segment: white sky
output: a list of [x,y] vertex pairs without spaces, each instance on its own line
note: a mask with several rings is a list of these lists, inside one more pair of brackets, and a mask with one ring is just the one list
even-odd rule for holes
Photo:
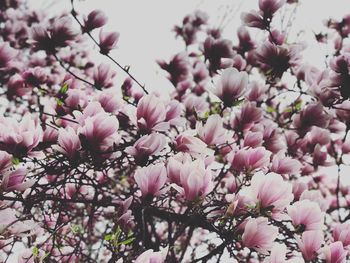
[[[229,23],[225,28],[224,36],[233,40],[236,36],[236,28],[241,25],[240,16],[240,11],[248,11],[252,9],[257,9],[258,0],[139,0],[76,0],[76,9],[82,14],[87,14],[94,9],[102,9],[110,19],[105,30],[120,32],[119,50],[113,51],[113,56],[124,65],[131,65],[131,71],[139,81],[145,83],[148,89],[156,90],[171,89],[171,85],[166,79],[156,63],[155,59],[168,59],[172,55],[183,50],[184,46],[181,40],[174,40],[174,34],[171,30],[175,24],[180,25],[183,17],[197,9],[207,12],[210,16],[212,25],[218,25],[225,13],[229,13],[228,19]],[[346,12],[350,13],[350,0],[301,0],[293,27],[295,31],[304,30],[306,39],[312,39],[312,31],[319,32],[322,27],[322,19],[330,17],[341,18]],[[28,0],[35,7],[45,7],[45,11],[52,12],[70,8],[70,0]],[[319,45],[313,41],[306,54],[308,60],[317,65],[323,64],[324,59]],[[124,79],[123,72],[119,76]]]

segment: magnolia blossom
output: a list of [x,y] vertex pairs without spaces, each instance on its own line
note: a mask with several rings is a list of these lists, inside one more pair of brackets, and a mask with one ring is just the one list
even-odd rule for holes
[[320,248],[323,242],[324,237],[322,231],[318,230],[314,231],[307,231],[303,232],[301,238],[297,237],[297,239],[298,245],[302,253],[304,259],[308,261],[314,260],[317,256],[317,252]]
[[4,150],[15,155],[25,155],[32,150],[41,142],[43,134],[40,126],[36,121],[32,120],[29,114],[24,116],[22,120],[18,124],[14,119],[8,118],[0,118],[0,141],[2,141],[0,147]]
[[119,127],[119,123],[118,119],[113,116],[111,116],[104,112],[100,112],[88,117],[83,121],[83,125],[78,129],[79,133],[83,135],[87,143],[88,147],[95,148],[100,148],[106,146],[111,146],[113,142],[117,141],[116,133]]
[[106,15],[100,10],[93,10],[93,11],[89,13],[87,17],[85,17],[84,21],[84,25],[83,27],[84,31],[89,32],[93,30],[94,29],[99,28],[106,24],[108,19]]
[[5,170],[11,166],[12,164],[12,159],[11,161],[12,156],[6,152],[4,151],[0,151],[0,172],[4,171]]
[[79,137],[73,128],[69,127],[66,129],[61,128],[59,131],[58,140],[58,145],[60,145],[56,148],[70,159],[74,159],[76,156],[78,152],[81,147],[81,145]]
[[332,234],[334,241],[341,241],[344,247],[349,248],[350,242],[350,222],[347,221],[347,222],[340,224],[340,223],[335,226],[333,231]]
[[139,256],[137,258],[134,262],[135,263],[163,263],[165,262],[168,250],[167,248],[164,248],[157,252],[153,251],[155,250],[150,249],[144,252]]
[[301,231],[308,230],[322,230],[323,224],[324,216],[318,204],[309,200],[304,200],[296,202],[287,208],[288,214],[291,218],[294,226]]
[[271,171],[282,175],[286,174],[290,175],[292,174],[296,174],[300,171],[301,167],[301,166],[300,162],[292,158],[281,155],[275,155],[272,160],[272,162]]
[[100,52],[103,54],[108,54],[111,50],[116,48],[119,38],[119,33],[115,32],[105,32],[101,30],[99,36],[99,40]]
[[164,104],[155,94],[151,94],[143,97],[139,102],[137,108],[137,118],[138,126],[141,130],[146,132],[157,131],[163,131],[169,129],[169,123],[165,122],[166,116],[166,109]]
[[207,121],[203,126],[200,122],[197,126],[198,133],[200,138],[208,145],[220,144],[225,142],[226,138],[226,131],[223,127],[223,122],[220,116],[216,114],[215,115],[211,115],[207,120]]
[[345,263],[346,261],[346,257],[348,253],[344,248],[342,242],[338,241],[337,242],[331,243],[332,244],[326,246],[320,251],[323,255],[326,263]]
[[293,200],[294,196],[292,193],[292,186],[289,182],[284,182],[283,178],[279,175],[274,173],[270,173],[265,175],[261,174],[257,174],[253,176],[251,183],[251,188],[254,198],[259,202],[259,206],[263,209],[270,209],[275,212],[283,211],[287,205],[289,205]]
[[158,153],[162,150],[163,150],[166,144],[166,139],[164,135],[156,133],[152,133],[152,134],[143,136],[139,139],[137,140],[133,146],[126,149],[126,152],[134,156],[135,157],[135,161],[140,165],[142,165],[146,164],[150,156],[154,155]]
[[234,68],[225,69],[222,73],[221,78],[217,84],[217,87],[214,93],[221,99],[226,107],[232,106],[233,102],[242,97],[246,89],[248,82],[248,76],[246,72],[240,72]]
[[19,191],[23,191],[30,187],[34,182],[33,180],[29,180],[25,181],[26,176],[28,171],[24,168],[18,168],[17,170],[10,172],[5,173],[3,176],[1,184],[1,189],[2,189],[7,192],[16,190]]
[[268,224],[268,219],[263,217],[253,218],[249,219],[245,225],[244,232],[242,236],[242,241],[244,246],[258,250],[263,252],[271,249],[274,241],[277,237],[278,233],[278,228],[274,226]]
[[137,170],[134,176],[135,180],[141,191],[143,197],[145,198],[148,196],[157,196],[160,194],[160,190],[164,185],[167,179],[166,169],[165,169],[164,165],[160,164],[156,164],[154,165],[150,165],[146,167]]
[[240,171],[246,170],[250,171],[258,169],[265,167],[269,164],[271,152],[267,151],[264,147],[259,147],[255,148],[247,148],[249,149],[244,148],[233,154],[233,157],[231,161],[232,166],[235,170]]
[[208,155],[210,152],[205,143],[201,140],[193,136],[185,134],[181,134],[175,138],[175,144],[176,150],[189,153],[195,156]]
[[179,185],[181,184],[181,178],[180,176],[181,172],[182,167],[183,169],[183,164],[191,162],[192,160],[191,156],[187,153],[183,153],[181,152],[168,159],[167,166],[167,172],[170,182],[175,183]]
[[206,196],[211,190],[213,186],[212,179],[212,175],[210,170],[205,168],[205,163],[201,160],[197,160],[195,161],[183,164],[180,171],[180,182],[183,189],[183,194],[187,200],[192,201],[198,198],[202,198]]

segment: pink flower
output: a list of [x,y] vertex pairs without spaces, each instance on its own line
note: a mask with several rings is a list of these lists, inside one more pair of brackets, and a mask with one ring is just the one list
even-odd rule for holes
[[198,156],[207,155],[209,152],[209,150],[204,142],[197,138],[193,136],[184,134],[181,134],[176,137],[175,142],[175,146],[177,151],[180,151],[190,153],[191,155]]
[[204,125],[201,123],[198,124],[197,127],[199,137],[208,145],[223,144],[226,140],[226,131],[223,127],[223,123],[222,119],[219,114],[215,114],[210,116],[209,117]]
[[260,132],[255,132],[249,131],[245,134],[244,138],[244,142],[243,146],[246,147],[250,147],[255,148],[262,145],[263,141],[263,134]]
[[292,186],[289,182],[285,182],[282,177],[283,176],[273,173],[265,174],[257,174],[253,176],[251,183],[251,187],[254,198],[258,201],[261,208],[264,209],[271,209],[274,213],[283,211],[293,200],[294,196],[292,192]]
[[245,225],[244,232],[242,236],[242,241],[244,245],[249,248],[253,248],[259,251],[265,252],[271,249],[274,241],[277,237],[278,233],[278,228],[274,226],[268,224],[268,219],[263,217],[253,218],[249,219]]
[[115,32],[103,32],[101,29],[99,36],[99,40],[100,52],[103,54],[108,54],[111,50],[116,48],[118,40],[119,40],[119,33]]
[[83,122],[83,125],[78,130],[80,134],[84,135],[84,139],[86,142],[86,146],[92,149],[100,148],[104,146],[111,146],[117,139],[116,133],[119,127],[119,123],[117,117],[111,116],[106,113],[102,111],[92,116],[87,117]]
[[317,203],[319,206],[322,212],[326,212],[330,206],[331,201],[328,197],[328,199],[324,198],[320,190],[304,190],[300,196],[300,200],[306,200],[306,199]]
[[344,222],[346,223],[340,224],[340,223],[335,226],[333,230],[332,234],[334,241],[341,241],[344,247],[348,247],[350,244],[350,223],[348,222]]
[[151,165],[137,170],[134,176],[135,180],[141,191],[143,198],[145,198],[148,196],[156,196],[160,194],[160,190],[164,185],[167,179],[166,169],[165,168],[163,164],[154,164],[156,165]]
[[115,77],[116,73],[116,72],[112,70],[109,64],[106,64],[102,63],[94,70],[93,77],[95,87],[100,90],[103,88],[109,88],[113,86],[113,78]]
[[38,145],[42,140],[42,130],[40,126],[36,121],[32,120],[29,114],[24,116],[22,120],[18,124],[18,122],[11,118],[0,118],[0,141],[2,141],[1,148],[6,151],[15,155],[16,156],[21,156],[25,155]]
[[259,0],[259,8],[264,14],[266,16],[270,17],[279,9],[285,4],[286,0]]
[[344,249],[342,242],[338,241],[333,243],[332,243],[323,248],[322,248],[320,252],[323,253],[324,258],[326,263],[345,263],[346,261],[347,251],[345,250]]
[[298,201],[294,203],[294,204],[287,208],[288,214],[291,217],[293,225],[300,231],[317,230],[322,230],[323,224],[324,216],[318,204],[309,200],[301,200],[303,201]]
[[1,188],[5,191],[15,191],[15,190],[19,191],[23,191],[30,187],[34,182],[35,181],[29,180],[25,182],[24,181],[25,179],[27,174],[27,170],[24,168],[18,168],[17,170],[10,172],[4,174],[3,177],[1,184]]
[[256,107],[256,104],[252,102],[248,102],[244,104],[243,105],[240,111],[240,112],[237,113],[233,119],[231,124],[234,129],[237,130],[246,130],[252,127],[255,123],[259,122],[262,118],[262,112],[261,108]]
[[169,102],[166,107],[166,116],[165,120],[167,123],[168,121],[170,125],[179,126],[183,126],[185,122],[185,118],[181,117],[181,114],[182,116],[184,110],[183,106],[180,102],[176,100],[173,100]]
[[134,263],[164,263],[167,255],[168,249],[166,248],[162,249],[160,250],[162,251],[156,252],[155,252],[151,249],[148,250],[144,252],[139,256],[137,258]]
[[135,158],[135,162],[140,165],[145,165],[148,161],[149,157],[158,153],[162,150],[163,150],[166,144],[166,139],[164,135],[156,133],[153,133],[149,135],[144,135],[144,136],[137,140],[133,146],[126,149],[126,152],[134,156]]
[[281,154],[274,156],[272,162],[271,171],[282,175],[288,175],[297,174],[300,172],[301,166],[301,165],[299,161],[289,157],[287,157]]
[[186,199],[190,201],[193,201],[199,198],[204,198],[211,190],[213,185],[211,171],[205,168],[205,165],[203,161],[198,159],[192,162],[186,163],[181,167],[180,176],[180,182],[183,189],[183,193]]
[[4,42],[0,44],[0,69],[3,69],[9,66],[10,62],[17,56],[18,52],[14,49],[10,47],[9,43],[5,42]]
[[5,170],[11,166],[12,164],[12,156],[6,152],[4,151],[0,151],[0,172],[4,171]]
[[181,152],[168,159],[167,166],[167,172],[170,182],[175,183],[179,185],[181,184],[180,179],[181,170],[184,163],[187,163],[192,161],[192,160],[191,156],[187,153],[183,153]]
[[303,232],[301,238],[297,237],[296,237],[298,244],[299,247],[305,260],[310,261],[315,259],[317,255],[317,252],[320,248],[322,244],[324,239],[323,232],[318,230],[314,231],[307,231]]
[[234,68],[230,68],[224,70],[218,83],[217,82],[217,87],[214,93],[223,101],[225,107],[230,107],[238,98],[242,97],[247,87],[248,81],[248,76],[246,72],[240,72]]
[[249,27],[253,27],[261,29],[264,29],[268,24],[264,21],[262,12],[260,11],[258,12],[254,10],[250,10],[252,11],[241,13],[241,19],[244,24]]
[[151,94],[143,97],[139,102],[137,108],[137,116],[138,126],[140,130],[150,133],[152,131],[166,131],[169,127],[169,123],[165,122],[166,116],[166,109],[164,104],[155,94]]
[[259,147],[255,148],[250,148],[248,149],[244,148],[235,153],[231,162],[232,167],[236,170],[239,171],[245,171],[243,170],[251,171],[265,167],[270,163],[270,158],[271,152],[267,151],[264,147]]
[[61,128],[59,131],[58,140],[58,150],[68,157],[69,159],[73,159],[77,156],[78,152],[81,147],[81,145],[79,137],[76,133],[73,128],[69,127],[66,129]]
[[322,128],[326,128],[328,126],[330,118],[328,114],[324,113],[322,104],[318,103],[316,104],[310,104],[303,109],[298,115],[294,115],[293,122],[294,127],[299,130],[300,133],[304,134],[313,126],[317,126]]
[[284,259],[286,258],[287,249],[285,245],[283,244],[276,243],[274,244],[269,257],[265,258],[264,263],[283,263],[292,262],[289,260]]
[[93,10],[93,11],[89,13],[87,17],[84,18],[84,24],[83,29],[85,32],[89,32],[93,30],[94,29],[99,28],[105,25],[106,24],[108,19],[104,12],[100,10]]

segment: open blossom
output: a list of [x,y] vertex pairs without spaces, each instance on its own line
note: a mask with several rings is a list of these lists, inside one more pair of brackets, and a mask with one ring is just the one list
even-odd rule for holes
[[162,150],[163,150],[166,144],[166,139],[164,135],[156,133],[151,133],[153,134],[143,136],[139,139],[137,140],[133,146],[126,149],[126,152],[134,156],[135,160],[137,164],[142,165],[146,164],[150,156],[154,155],[158,153]]
[[119,33],[115,32],[103,32],[101,29],[99,36],[99,40],[100,52],[103,54],[107,54],[112,50],[116,48],[118,40],[119,40]]
[[0,44],[0,70],[6,68],[12,60],[13,59],[17,56],[18,52],[14,49],[10,47],[9,43],[5,42]]
[[225,107],[230,107],[238,99],[243,96],[243,95],[246,90],[248,82],[248,76],[246,72],[240,72],[234,68],[230,68],[224,70],[218,83],[215,92],[214,90],[215,95],[219,97],[223,102]]
[[284,182],[282,176],[274,173],[265,174],[257,174],[253,176],[251,183],[251,188],[254,198],[258,201],[261,208],[270,208],[274,212],[279,212],[284,210],[293,200],[294,196],[292,192],[292,185],[288,182]]
[[151,249],[148,250],[144,252],[139,256],[137,258],[134,263],[163,263],[165,262],[168,250],[167,248],[164,248],[157,252],[156,252]]
[[348,248],[350,245],[350,222],[347,221],[347,222],[340,224],[340,223],[335,226],[333,231],[332,234],[334,241],[341,241],[344,247]]
[[25,179],[27,174],[27,170],[24,168],[18,168],[17,170],[10,172],[5,173],[3,176],[1,184],[1,189],[8,192],[8,191],[12,191],[16,190],[19,191],[23,191],[30,187],[34,182],[32,180],[28,180],[24,182]]
[[247,130],[252,127],[255,123],[259,122],[262,118],[262,112],[261,108],[256,107],[256,104],[252,102],[246,102],[248,103],[244,103],[240,110],[241,111],[237,113],[232,120],[231,124],[234,129],[237,130]]
[[170,182],[175,183],[179,185],[181,184],[181,178],[180,176],[182,167],[184,163],[187,163],[192,161],[192,160],[191,156],[187,153],[183,153],[181,152],[168,159],[167,166],[167,172]]
[[64,154],[70,159],[74,159],[77,155],[78,152],[81,147],[81,145],[79,137],[73,128],[69,127],[66,129],[61,128],[59,131],[58,140],[58,146],[59,144],[58,150]]
[[318,230],[314,231],[307,231],[303,232],[301,238],[297,237],[297,239],[298,245],[302,253],[304,259],[308,261],[314,260],[317,256],[317,252],[320,248],[322,244],[324,239],[322,231]]
[[211,190],[213,186],[212,180],[212,176],[211,172],[207,167],[206,169],[203,161],[198,159],[192,162],[188,162],[183,164],[180,171],[180,182],[183,189],[183,193],[186,199],[190,201],[196,200],[196,199],[205,197]]
[[260,169],[265,167],[269,165],[271,152],[267,151],[264,147],[258,147],[256,148],[250,148],[248,149],[244,148],[233,154],[233,157],[231,161],[231,164],[234,169],[238,171],[248,170],[252,171],[253,170]]
[[285,4],[286,0],[259,0],[259,9],[263,12],[265,16],[270,17],[279,9]]
[[37,122],[31,119],[30,115],[25,115],[19,123],[15,120],[10,118],[0,118],[0,141],[2,141],[2,144],[0,144],[0,148],[12,154],[21,156],[25,155],[32,150],[41,142],[42,138],[42,130],[40,126]]
[[208,145],[212,145],[224,143],[226,139],[226,131],[223,127],[223,122],[221,117],[217,114],[209,116],[209,117],[204,125],[201,123],[198,124],[197,127],[199,137]]
[[166,117],[166,109],[164,104],[154,93],[149,95],[145,95],[139,102],[137,108],[137,118],[138,126],[142,131],[150,133],[152,131],[166,131],[169,127],[169,123],[165,121]]
[[11,166],[12,164],[12,156],[5,151],[0,151],[0,172],[4,171],[5,170]]
[[333,243],[322,248],[320,252],[322,253],[326,263],[345,263],[346,261],[347,251],[345,250],[344,249],[342,242],[338,241]]
[[289,260],[286,260],[286,256],[287,250],[286,246],[283,244],[275,243],[273,246],[269,257],[265,258],[266,259],[262,262],[265,263],[285,263],[289,262],[292,263],[293,261],[293,259]]
[[301,231],[316,230],[322,230],[323,224],[324,216],[318,204],[309,200],[303,200],[294,203],[294,204],[287,208],[289,217],[291,217],[293,225]]
[[116,73],[116,72],[112,70],[109,64],[107,64],[101,63],[94,71],[93,76],[94,84],[97,89],[108,88],[112,87],[113,85],[113,78],[115,77]]
[[141,169],[137,170],[134,176],[135,180],[141,191],[143,197],[145,198],[148,196],[155,196],[159,195],[159,191],[164,185],[167,179],[166,169],[165,168],[163,164],[157,164],[153,165],[150,165]]
[[299,161],[282,155],[275,155],[272,160],[272,162],[271,171],[282,175],[288,174],[286,175],[297,174],[298,174],[301,168],[301,165]]
[[268,219],[263,217],[253,218],[249,219],[245,225],[244,232],[242,236],[242,241],[244,245],[249,248],[253,248],[259,251],[264,252],[271,249],[274,241],[277,237],[278,233],[278,228],[274,226],[268,224]]
[[85,32],[89,32],[93,30],[94,29],[99,28],[105,25],[106,24],[108,19],[104,12],[100,10],[93,10],[93,11],[89,13],[87,17],[84,18],[84,22],[83,29]]
[[326,128],[328,126],[330,117],[325,113],[322,104],[318,103],[316,104],[310,104],[303,109],[298,115],[294,115],[293,122],[294,127],[298,129],[300,133],[304,133],[308,131],[312,126],[317,126],[322,128]]
[[180,151],[190,153],[190,154],[195,156],[206,155],[209,153],[209,149],[208,149],[206,144],[201,140],[193,136],[185,134],[181,134],[175,138],[175,146],[177,151]]
[[105,146],[111,146],[116,140],[116,133],[119,127],[118,119],[113,116],[111,116],[104,112],[100,112],[95,115],[87,117],[84,121],[82,127],[79,128],[79,133],[83,135],[88,147],[93,148],[99,148]]

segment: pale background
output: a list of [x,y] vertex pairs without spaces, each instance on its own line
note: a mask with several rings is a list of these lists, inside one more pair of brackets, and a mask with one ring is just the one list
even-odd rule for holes
[[[130,65],[132,74],[141,82],[146,84],[147,90],[172,90],[172,86],[155,62],[158,58],[168,60],[172,55],[184,50],[183,41],[174,39],[173,26],[181,24],[183,17],[197,9],[207,12],[210,17],[210,24],[219,26],[224,16],[225,29],[223,33],[225,37],[234,41],[236,37],[236,30],[241,24],[240,15],[241,11],[248,11],[252,9],[257,9],[258,0],[179,0],[173,1],[165,0],[76,0],[76,9],[82,14],[87,14],[94,9],[102,9],[107,15],[109,19],[106,31],[118,31],[120,35],[119,48],[111,53],[122,65]],[[322,67],[324,63],[325,48],[317,44],[313,37],[313,32],[319,33],[323,29],[322,20],[331,17],[340,19],[344,15],[350,12],[350,0],[301,0],[295,18],[291,35],[292,41],[296,36],[294,32],[303,31],[302,37],[308,42],[309,46],[304,55],[308,63]],[[28,0],[31,6],[37,8],[43,8],[46,12],[53,14],[70,9],[70,0]],[[337,170],[333,167],[324,170],[324,172],[334,175]],[[348,181],[347,177],[349,169],[342,169],[342,178]],[[119,81],[125,78],[124,73],[119,71]],[[98,57],[98,61],[105,61],[104,58]],[[14,250],[20,252],[21,248]],[[10,261],[15,260],[12,256]]]

